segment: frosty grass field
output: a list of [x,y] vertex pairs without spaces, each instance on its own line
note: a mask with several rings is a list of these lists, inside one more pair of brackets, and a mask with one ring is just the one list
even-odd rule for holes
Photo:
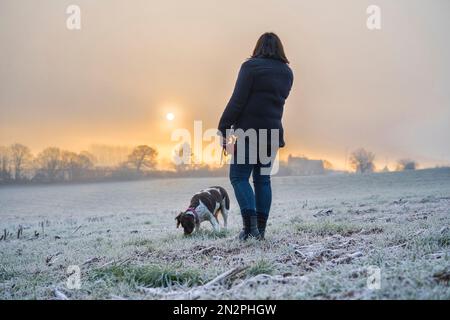
[[[412,172],[300,177],[273,177],[274,198],[266,241],[239,242],[235,238],[241,224],[237,203],[233,195],[229,231],[214,234],[207,223],[202,224],[202,233],[184,238],[181,228],[176,230],[174,216],[185,207],[193,193],[211,185],[223,185],[232,196],[232,188],[226,178],[175,179],[93,184],[14,187],[0,187],[0,236],[8,235],[0,243],[0,299],[268,299],[386,299],[450,299],[450,258],[450,168]],[[67,267],[77,264],[81,270],[80,289],[67,289]],[[369,266],[379,267],[381,271],[381,286],[379,290],[367,288]],[[209,282],[228,270],[232,270],[222,278]],[[24,232],[16,238],[21,225]]]

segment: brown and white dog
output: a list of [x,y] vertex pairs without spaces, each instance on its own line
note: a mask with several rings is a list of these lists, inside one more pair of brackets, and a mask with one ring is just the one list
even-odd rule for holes
[[188,209],[183,212],[180,212],[175,219],[177,222],[177,229],[180,225],[183,227],[185,236],[191,234],[194,230],[198,231],[202,222],[209,221],[215,231],[220,231],[220,225],[218,219],[219,212],[221,212],[224,222],[224,227],[226,230],[227,226],[228,213],[230,206],[230,202],[229,197],[225,189],[219,186],[213,186],[196,193],[192,198]]

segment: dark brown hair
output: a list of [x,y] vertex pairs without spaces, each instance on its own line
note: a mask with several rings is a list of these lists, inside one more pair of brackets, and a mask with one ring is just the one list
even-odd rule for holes
[[284,50],[282,43],[280,39],[276,34],[271,32],[267,32],[262,35],[258,40],[253,53],[252,58],[257,58],[259,57],[276,59],[281,61],[289,65],[289,61],[286,56]]

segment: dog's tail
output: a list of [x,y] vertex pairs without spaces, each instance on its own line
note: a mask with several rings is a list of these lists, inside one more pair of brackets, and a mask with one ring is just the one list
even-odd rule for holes
[[225,207],[228,211],[230,208],[230,200],[228,194],[225,190],[224,188]]

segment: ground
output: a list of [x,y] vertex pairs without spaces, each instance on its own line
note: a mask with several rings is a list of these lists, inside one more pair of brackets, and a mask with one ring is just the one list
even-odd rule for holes
[[[266,241],[253,240],[243,243],[236,239],[241,223],[236,201],[233,195],[229,230],[216,233],[204,222],[201,233],[185,238],[181,229],[176,229],[174,218],[179,211],[186,208],[193,193],[211,185],[223,185],[232,195],[232,189],[226,178],[171,179],[113,183],[16,187],[0,187],[0,299],[268,299],[450,299],[450,168],[410,172],[361,175],[333,175],[302,177],[273,177],[274,197]],[[77,270],[78,265],[80,272],[80,288],[69,289],[66,282],[76,283]],[[213,280],[227,271],[231,272]]]

